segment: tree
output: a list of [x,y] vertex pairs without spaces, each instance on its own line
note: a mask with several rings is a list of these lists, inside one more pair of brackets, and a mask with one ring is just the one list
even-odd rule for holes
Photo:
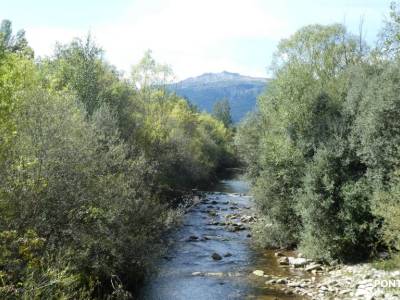
[[85,40],[77,38],[73,40],[70,44],[63,45],[57,44],[55,52],[55,59],[49,63],[48,71],[52,72],[52,79],[50,82],[54,88],[59,90],[67,88],[78,96],[78,100],[83,104],[89,117],[106,101],[102,94],[106,87],[103,83],[102,79],[105,73],[104,66],[102,62],[102,49],[97,46],[89,34]]
[[224,124],[226,128],[227,128],[231,127],[232,123],[231,110],[229,102],[227,99],[223,99],[216,102],[213,107],[213,113],[212,111],[213,116]]
[[[349,144],[348,137],[352,121],[343,110],[352,76],[352,67],[362,63],[365,54],[360,46],[360,38],[348,33],[345,27],[339,24],[325,26],[312,25],[302,28],[289,38],[281,41],[275,54],[273,70],[276,78],[270,83],[268,91],[259,98],[260,121],[253,125],[259,134],[256,150],[243,152],[258,154],[257,158],[251,157],[256,163],[251,164],[249,169],[252,179],[256,202],[263,215],[261,226],[257,227],[259,239],[264,245],[277,247],[298,245],[306,255],[318,259],[353,259],[351,250],[359,246],[364,249],[365,253],[357,252],[362,257],[373,247],[375,232],[373,226],[369,227],[365,225],[374,221],[370,205],[371,198],[363,185],[366,168]],[[246,127],[239,126],[239,135],[244,135],[250,130]]]
[[135,87],[139,89],[154,88],[164,88],[166,84],[172,81],[174,77],[171,67],[165,64],[160,64],[153,58],[151,50],[147,50],[142,58],[138,64],[132,67],[131,75],[132,81]]
[[19,53],[31,58],[33,58],[33,51],[28,45],[28,43],[25,37],[25,31],[23,30],[18,31],[15,36],[12,33],[12,25],[11,21],[7,20],[2,20],[0,27],[0,49],[16,53]]
[[390,59],[398,56],[400,48],[400,12],[398,7],[398,3],[393,1],[390,5],[390,11],[389,18],[385,22],[383,27],[379,34],[378,51],[386,57]]
[[239,124],[234,138],[235,140],[234,142],[238,152],[238,156],[240,157],[246,168],[246,172],[250,181],[251,181],[258,177],[260,172],[259,161],[259,153],[260,143],[262,139],[261,131],[263,127],[261,116],[259,112],[252,112],[247,115]]

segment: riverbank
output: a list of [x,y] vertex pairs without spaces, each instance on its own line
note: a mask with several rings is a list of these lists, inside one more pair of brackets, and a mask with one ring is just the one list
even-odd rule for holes
[[282,252],[275,252],[275,261],[284,269],[293,269],[306,271],[310,274],[310,278],[301,278],[294,276],[276,276],[268,274],[268,271],[260,270],[254,270],[253,275],[264,278],[266,285],[283,291],[289,295],[301,295],[315,300],[336,299],[350,300],[355,299],[371,300],[384,299],[395,300],[400,299],[400,271],[387,271],[375,269],[373,263],[367,263],[351,265],[324,266],[302,257],[287,256]]

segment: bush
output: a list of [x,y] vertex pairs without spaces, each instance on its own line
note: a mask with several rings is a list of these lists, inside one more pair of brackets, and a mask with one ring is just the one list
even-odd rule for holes
[[297,150],[291,146],[289,141],[282,141],[277,137],[268,143],[262,144],[264,154],[260,164],[263,168],[253,186],[253,190],[256,204],[261,213],[266,216],[268,223],[272,224],[260,240],[263,240],[265,246],[281,247],[290,247],[297,244],[299,232],[301,225],[299,217],[295,209],[297,201],[296,196],[296,189],[300,186],[303,169],[303,161]]
[[301,215],[303,227],[300,246],[302,252],[311,258],[329,261],[336,259],[343,260],[354,260],[368,257],[375,244],[376,230],[370,204],[371,188],[364,179],[358,179],[354,173],[354,165],[345,165],[349,160],[344,157],[346,153],[342,143],[338,141],[325,148],[320,148],[314,157],[314,161],[308,166],[302,189],[299,195],[299,202],[298,209]]
[[390,187],[377,189],[374,194],[373,200],[374,206],[374,213],[378,216],[382,218],[383,222],[382,230],[383,236],[383,240],[387,246],[391,251],[400,251],[400,234],[399,236],[400,228],[400,181],[399,172],[395,172],[395,176],[389,186]]
[[[265,245],[274,247],[298,246],[304,254],[313,258],[328,261],[336,259],[344,261],[364,259],[372,255],[382,242],[379,226],[390,227],[398,234],[396,208],[386,215],[381,209],[373,210],[372,204],[389,197],[386,193],[394,193],[393,189],[387,188],[399,163],[399,135],[398,66],[398,61],[387,62],[380,55],[366,53],[367,48],[361,39],[347,32],[342,25],[334,24],[329,26],[313,25],[304,27],[288,39],[282,40],[274,57],[273,71],[275,77],[269,84],[268,90],[258,99],[259,111],[257,119],[247,120],[239,126],[236,141],[250,177],[256,202],[261,214],[260,222],[256,227],[256,239]],[[382,188],[382,192],[372,197],[378,186]],[[396,243],[387,236],[389,244]],[[396,206],[392,202],[389,207]]]

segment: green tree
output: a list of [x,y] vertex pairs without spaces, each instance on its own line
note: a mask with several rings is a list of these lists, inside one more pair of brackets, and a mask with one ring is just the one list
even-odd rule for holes
[[310,25],[301,29],[288,39],[281,41],[275,54],[273,69],[276,78],[270,83],[268,91],[259,98],[260,122],[255,123],[259,136],[257,149],[252,152],[258,154],[258,158],[251,158],[257,167],[250,170],[253,177],[253,188],[257,204],[264,216],[261,221],[265,224],[257,227],[259,239],[263,244],[276,247],[300,245],[306,254],[314,258],[326,259],[341,258],[351,254],[348,250],[357,245],[362,245],[367,252],[371,247],[373,230],[365,229],[365,223],[373,220],[369,204],[370,198],[361,192],[357,182],[364,174],[365,169],[347,140],[350,121],[344,114],[343,109],[349,87],[351,68],[364,60],[364,43],[357,37],[348,33],[345,27],[338,24],[328,26]]
[[223,99],[216,102],[213,107],[213,111],[212,113],[214,117],[222,122],[225,126],[227,128],[231,127],[232,123],[231,110],[229,102],[227,99]]
[[7,20],[2,20],[0,27],[0,51],[8,51],[22,54],[28,57],[33,58],[33,51],[28,45],[28,43],[25,37],[25,31],[23,30],[18,31],[14,36],[12,30],[12,25],[11,21]]
[[389,18],[385,20],[384,25],[382,29],[379,34],[379,40],[378,47],[377,51],[385,56],[390,59],[391,58],[398,56],[399,52],[400,42],[400,13],[397,2],[393,1],[390,5],[390,11]]
[[104,88],[101,80],[104,73],[104,69],[102,61],[102,49],[97,46],[89,34],[85,40],[75,38],[70,44],[64,45],[58,44],[55,51],[55,59],[50,63],[49,70],[54,72],[50,82],[55,89],[60,90],[67,88],[76,93],[79,100],[84,106],[89,116],[99,107],[105,102],[102,92]]

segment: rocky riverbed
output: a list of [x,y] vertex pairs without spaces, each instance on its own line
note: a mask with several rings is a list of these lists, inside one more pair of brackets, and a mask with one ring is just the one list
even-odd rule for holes
[[265,285],[263,279],[252,274],[253,269],[263,268],[268,269],[270,273],[279,276],[288,276],[293,272],[288,269],[284,269],[277,265],[273,253],[252,247],[250,228],[252,223],[256,220],[255,212],[252,206],[251,196],[247,195],[248,188],[244,181],[234,179],[222,181],[213,191],[199,193],[199,197],[195,197],[194,203],[190,206],[183,219],[182,226],[168,237],[173,242],[170,248],[163,258],[158,263],[158,271],[152,274],[138,299],[151,299],[174,300],[186,299],[197,300],[249,299],[268,300],[280,299],[291,300],[299,300],[305,298],[300,295],[287,294],[284,290]]
[[363,299],[367,300],[380,299],[400,299],[400,271],[394,271],[390,272],[374,269],[371,264],[360,264],[352,266],[347,265],[326,266],[316,263],[311,260],[301,257],[286,256],[283,252],[275,252],[276,261],[284,268],[291,268],[302,269],[311,274],[311,278],[306,278],[286,277],[270,275],[262,270],[254,270],[253,275],[264,278],[266,286],[273,286],[284,291],[288,294],[294,294],[306,296],[312,299]]
[[183,299],[199,300],[228,299],[286,300],[316,299],[399,299],[400,285],[395,288],[386,288],[376,283],[380,280],[384,284],[400,279],[400,272],[387,272],[376,270],[367,264],[351,266],[328,266],[316,263],[293,251],[278,251],[257,249],[252,246],[250,228],[257,218],[251,202],[251,197],[246,195],[247,189],[243,181],[227,180],[217,187],[218,192],[205,192],[195,199],[185,215],[181,228],[171,235],[173,245],[159,263],[159,270],[150,278],[139,298],[146,299],[178,300]]

